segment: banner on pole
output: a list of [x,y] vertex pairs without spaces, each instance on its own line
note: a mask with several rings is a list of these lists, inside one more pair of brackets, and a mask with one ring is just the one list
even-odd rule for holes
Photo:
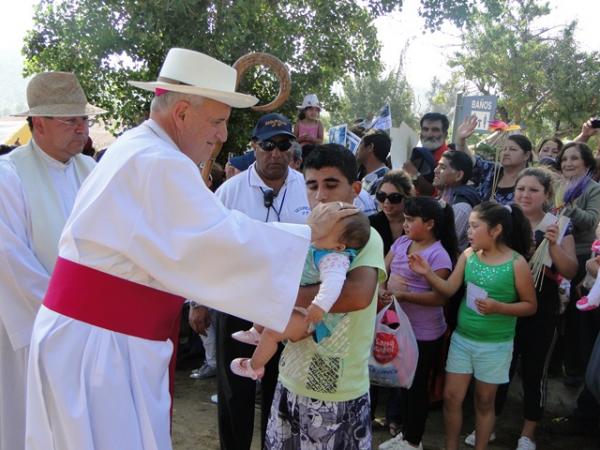
[[385,104],[381,109],[376,117],[374,117],[369,128],[385,130],[388,130],[392,128],[392,121],[390,108],[389,104]]
[[346,146],[347,126],[348,125],[344,124],[329,128],[329,143],[339,144]]

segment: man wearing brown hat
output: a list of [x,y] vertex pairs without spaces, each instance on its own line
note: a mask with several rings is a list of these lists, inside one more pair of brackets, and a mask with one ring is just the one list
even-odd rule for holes
[[310,238],[326,236],[340,218],[357,212],[334,203],[314,209],[306,225],[261,223],[226,208],[203,183],[197,165],[209,158],[216,143],[227,140],[227,123],[231,107],[249,107],[258,101],[253,97],[235,92],[236,70],[206,55],[191,50],[170,49],[156,82],[136,82],[132,85],[155,92],[149,120],[122,135],[108,151],[79,192],[77,202],[61,236],[57,263],[33,329],[28,374],[27,399],[27,449],[62,450],[171,449],[169,414],[171,405],[169,365],[173,352],[174,333],[184,298],[281,331],[285,328],[295,302]]
[[45,72],[32,77],[27,89],[28,111],[18,114],[27,117],[33,138],[25,145],[0,158],[0,264],[3,268],[0,272],[0,450],[24,449],[25,427],[25,391],[29,343],[36,314],[42,302],[58,253],[58,242],[62,229],[71,210],[79,187],[95,165],[93,159],[80,154],[88,138],[88,117],[104,111],[87,103],[86,97],[74,74],[61,72]]

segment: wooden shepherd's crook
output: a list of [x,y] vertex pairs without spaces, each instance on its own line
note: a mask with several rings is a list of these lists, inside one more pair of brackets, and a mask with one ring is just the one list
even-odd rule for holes
[[[279,82],[279,92],[275,99],[268,104],[255,106],[251,107],[254,111],[267,112],[273,111],[281,107],[289,97],[291,90],[291,78],[288,70],[281,60],[272,55],[266,53],[257,52],[247,54],[239,58],[233,65],[237,72],[236,89],[239,84],[242,77],[249,68],[259,65],[265,66],[272,70]],[[222,148],[223,142],[217,142],[209,160],[205,162],[202,171],[202,177],[207,184],[213,164]]]

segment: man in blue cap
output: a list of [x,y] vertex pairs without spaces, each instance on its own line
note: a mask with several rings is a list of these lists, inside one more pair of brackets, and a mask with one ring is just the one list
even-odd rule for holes
[[248,151],[248,152],[238,155],[231,157],[228,161],[225,170],[226,174],[226,178],[228,179],[248,169],[251,164],[255,162],[256,158],[255,159],[254,151]]
[[[288,167],[292,156],[292,145],[295,138],[292,132],[292,125],[288,118],[280,114],[272,113],[260,117],[252,134],[252,146],[257,160],[244,172],[227,180],[215,193],[227,208],[240,211],[259,221],[305,224],[310,211],[303,175]],[[253,424],[256,383],[252,380],[234,375],[229,369],[231,360],[240,357],[250,357],[255,347],[232,339],[231,333],[251,328],[251,323],[228,314],[217,313],[216,326],[217,346],[218,413],[221,448],[227,450],[250,449],[254,428]],[[268,363],[261,385],[261,436],[263,440],[278,374],[279,353]]]

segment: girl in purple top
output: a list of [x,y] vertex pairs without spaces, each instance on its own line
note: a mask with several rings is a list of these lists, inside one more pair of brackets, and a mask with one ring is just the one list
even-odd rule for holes
[[452,207],[448,205],[442,207],[435,198],[422,196],[405,199],[404,214],[405,218],[404,227],[405,235],[395,241],[385,259],[387,269],[390,274],[388,281],[381,288],[384,296],[395,296],[410,320],[418,344],[419,358],[413,383],[410,389],[402,389],[400,398],[403,424],[403,432],[380,446],[380,449],[400,448],[404,449],[417,448],[422,449],[422,438],[428,413],[429,400],[427,387],[430,373],[442,350],[443,337],[447,327],[445,322],[443,308],[447,299],[433,290],[424,277],[412,271],[408,263],[408,255],[417,253],[428,261],[434,271],[442,278],[448,278],[458,254],[458,247]]

